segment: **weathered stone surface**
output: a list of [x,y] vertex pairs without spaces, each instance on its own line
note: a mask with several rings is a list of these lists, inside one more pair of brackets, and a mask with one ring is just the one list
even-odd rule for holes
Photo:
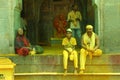
[[97,14],[98,18],[97,20],[98,22],[98,32],[100,36],[101,44],[101,46],[104,52],[107,53],[114,53],[112,52],[116,53],[120,52],[120,46],[119,42],[120,44],[120,39],[119,35],[120,31],[120,0],[95,0],[93,1],[97,4],[98,8],[98,16]]
[[[31,56],[30,55],[25,57],[21,56],[8,56],[8,59],[9,57],[12,61],[13,62],[16,64],[15,72],[18,73],[31,73],[38,72],[36,73],[43,72],[55,72],[62,73],[64,69],[63,68],[63,62],[62,58],[63,58],[61,54],[57,55],[39,55],[35,54],[37,55]],[[86,68],[85,72],[88,73],[108,73],[112,72],[116,73],[120,72],[120,68],[119,70],[120,64],[120,55],[113,55],[103,54],[102,56],[98,57],[93,57],[92,61],[91,62],[90,64],[90,60],[88,56],[87,59],[86,64]],[[73,62],[74,61],[69,61],[68,66],[68,72],[72,73],[74,71]],[[78,60],[80,60],[79,58]]]
[[[0,0],[0,53],[14,53],[14,39],[15,31],[20,23],[20,19],[19,21],[20,16],[20,10],[16,10],[15,8],[17,8],[19,3],[21,3],[22,0]],[[16,18],[16,15],[19,16],[19,18]]]
[[119,8],[120,4],[120,1],[118,0],[111,0],[106,2],[106,0],[104,0],[106,4],[104,4],[103,12],[104,16],[103,18],[104,20],[104,24],[103,25],[104,29],[103,34],[104,32],[103,36],[104,35],[103,39],[104,43],[104,48],[105,52],[120,52],[120,46],[119,42],[120,44],[120,39],[119,35],[120,31],[120,11],[119,13],[120,6]]

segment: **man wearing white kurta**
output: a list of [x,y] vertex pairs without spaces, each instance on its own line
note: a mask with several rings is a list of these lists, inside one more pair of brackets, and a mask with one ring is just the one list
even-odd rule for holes
[[98,49],[99,47],[99,41],[98,37],[93,31],[93,26],[91,25],[87,25],[86,28],[86,32],[82,37],[81,43],[82,47],[80,51],[80,73],[83,73],[85,69],[86,56],[89,55],[90,57],[91,60],[92,58],[92,56],[100,56],[102,54],[102,50]]

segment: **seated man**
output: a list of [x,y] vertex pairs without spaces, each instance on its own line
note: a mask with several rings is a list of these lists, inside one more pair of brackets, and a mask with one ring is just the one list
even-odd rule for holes
[[91,25],[87,25],[86,28],[86,32],[82,37],[81,43],[82,47],[80,51],[80,73],[83,73],[85,69],[86,56],[89,55],[90,57],[91,60],[92,58],[92,56],[100,56],[102,54],[102,50],[98,49],[99,47],[99,39],[97,35],[93,32],[93,26]]
[[63,59],[64,71],[65,69],[64,73],[67,73],[68,57],[71,61],[74,61],[74,66],[75,68],[74,73],[77,73],[78,63],[78,58],[77,51],[75,49],[76,44],[77,46],[76,40],[73,36],[72,38],[72,30],[71,29],[67,29],[67,33],[65,38],[63,39],[62,44],[64,46],[63,55]]
[[28,40],[24,35],[23,30],[22,28],[19,28],[17,34],[15,41],[15,50],[17,54],[24,56],[27,56],[30,52],[30,54],[34,54],[37,53],[33,50],[32,49]]

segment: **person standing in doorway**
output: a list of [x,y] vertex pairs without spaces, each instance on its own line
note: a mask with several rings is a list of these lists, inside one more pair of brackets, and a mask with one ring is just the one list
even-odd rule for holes
[[77,5],[73,5],[72,8],[72,10],[68,13],[68,17],[67,20],[69,23],[69,25],[72,30],[72,35],[76,38],[78,45],[79,46],[80,46],[80,42],[81,32],[80,23],[82,20],[81,12],[78,10],[78,6]]

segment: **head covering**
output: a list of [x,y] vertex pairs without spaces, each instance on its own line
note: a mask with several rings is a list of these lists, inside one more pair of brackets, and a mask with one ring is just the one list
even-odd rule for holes
[[72,30],[69,28],[65,31],[67,32],[71,32],[72,34]]
[[23,30],[22,28],[18,28],[18,31]]
[[87,24],[86,29],[93,29],[93,26],[92,25],[88,25]]

